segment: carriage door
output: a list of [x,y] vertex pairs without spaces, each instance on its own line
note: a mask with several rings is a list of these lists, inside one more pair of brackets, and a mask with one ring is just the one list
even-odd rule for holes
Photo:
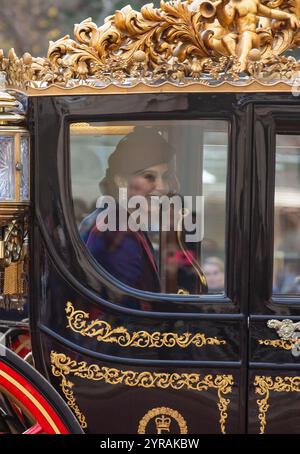
[[300,429],[300,271],[300,132],[299,99],[290,97],[290,104],[277,106],[259,105],[254,108],[254,154],[252,216],[250,296],[250,318],[249,429],[250,433],[299,433]]
[[[72,408],[84,429],[90,433],[159,434],[244,433],[246,424],[247,364],[247,324],[250,199],[251,106],[242,104],[235,95],[186,94],[179,93],[134,94],[41,98],[35,100],[36,152],[40,158],[35,160],[36,192],[36,226],[34,234],[34,304],[38,300],[33,315],[36,328],[33,332],[36,363]],[[120,227],[123,221],[128,222],[129,231]],[[163,197],[159,204],[155,202],[159,196]]]

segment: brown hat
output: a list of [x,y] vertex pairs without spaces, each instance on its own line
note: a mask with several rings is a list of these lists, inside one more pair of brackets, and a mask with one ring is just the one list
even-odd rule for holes
[[175,153],[174,149],[162,136],[158,131],[151,128],[141,127],[136,127],[133,132],[125,136],[118,144],[115,150],[110,156],[108,160],[108,166],[105,178],[101,181],[100,185],[103,189],[114,176],[117,175],[129,176],[148,168],[162,163],[166,163],[170,162]]

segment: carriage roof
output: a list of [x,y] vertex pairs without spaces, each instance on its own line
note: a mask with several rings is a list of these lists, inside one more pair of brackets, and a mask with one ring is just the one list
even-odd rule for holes
[[[6,74],[8,87],[24,92],[32,96],[44,95],[114,93],[167,92],[181,91],[190,92],[260,92],[289,91],[296,82],[300,65],[296,58],[286,52],[298,47],[300,40],[300,29],[288,17],[300,18],[300,0],[286,1],[280,0],[270,1],[246,0],[247,6],[259,5],[272,11],[271,17],[258,11],[253,17],[255,28],[250,32],[235,16],[230,23],[223,20],[224,9],[229,8],[232,0],[178,0],[165,2],[161,0],[160,9],[148,3],[137,12],[128,5],[111,16],[99,27],[89,18],[74,26],[74,39],[67,36],[50,43],[46,57],[32,57],[28,52],[19,58],[12,48],[5,57],[1,52],[0,59],[1,68]],[[252,46],[247,55],[247,65],[243,68],[239,54],[247,35],[251,36]],[[282,16],[287,20],[278,20]]]

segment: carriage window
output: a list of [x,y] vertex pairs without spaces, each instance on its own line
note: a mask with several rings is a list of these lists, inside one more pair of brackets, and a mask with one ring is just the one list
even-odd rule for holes
[[74,123],[70,126],[70,150],[73,200],[75,215],[80,237],[95,260],[112,275],[125,284],[144,291],[183,294],[223,293],[225,284],[225,228],[228,137],[228,123],[224,121],[193,120],[189,121],[150,121],[144,122]]
[[290,135],[277,135],[276,152],[275,205],[274,253],[273,292],[281,294],[300,294],[300,136]]

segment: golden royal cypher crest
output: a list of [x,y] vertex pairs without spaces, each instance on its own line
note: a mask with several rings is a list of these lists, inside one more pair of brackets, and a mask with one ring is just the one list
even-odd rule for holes
[[140,421],[138,429],[138,434],[144,434],[149,433],[148,430],[149,425],[152,423],[154,429],[154,433],[160,435],[172,434],[172,423],[176,426],[180,434],[187,434],[188,430],[186,421],[183,417],[179,412],[168,407],[160,407],[158,408],[154,408],[148,411]]

